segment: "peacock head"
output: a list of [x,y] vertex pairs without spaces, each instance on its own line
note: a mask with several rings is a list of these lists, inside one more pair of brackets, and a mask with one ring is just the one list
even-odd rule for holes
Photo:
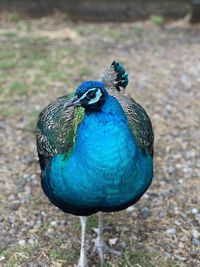
[[102,82],[98,81],[86,81],[81,84],[77,89],[75,93],[75,96],[67,103],[66,103],[65,107],[76,106],[82,106],[87,111],[99,111],[103,105],[105,101],[105,99],[108,94],[105,88],[104,87]]

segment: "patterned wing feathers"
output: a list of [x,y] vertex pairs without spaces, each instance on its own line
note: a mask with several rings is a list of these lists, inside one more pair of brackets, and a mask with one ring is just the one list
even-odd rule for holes
[[148,152],[152,157],[153,155],[153,149],[154,135],[152,125],[149,117],[144,109],[136,102],[130,97],[127,96],[120,93],[115,90],[111,90],[110,94],[117,98],[117,99],[121,105],[128,119],[129,125],[136,139],[136,141],[144,153]]
[[84,111],[82,107],[78,108],[71,107],[67,109],[64,109],[64,105],[66,104],[70,97],[63,97],[50,104],[41,112],[37,126],[36,131],[38,153],[47,157],[51,157],[57,154],[62,153],[68,154],[72,151],[75,140],[77,127],[84,115]]

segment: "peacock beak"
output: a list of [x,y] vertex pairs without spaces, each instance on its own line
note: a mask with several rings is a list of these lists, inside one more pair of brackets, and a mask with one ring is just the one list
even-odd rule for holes
[[63,107],[64,109],[69,107],[76,106],[80,106],[81,105],[80,100],[77,96],[74,96],[74,97],[66,102]]

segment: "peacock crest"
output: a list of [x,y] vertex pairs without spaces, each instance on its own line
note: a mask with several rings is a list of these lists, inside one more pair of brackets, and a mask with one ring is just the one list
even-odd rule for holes
[[111,89],[109,88],[117,89],[117,91],[125,91],[125,89],[128,84],[128,74],[125,70],[124,66],[121,64],[115,61],[113,61],[110,67],[105,71],[100,79],[106,89]]

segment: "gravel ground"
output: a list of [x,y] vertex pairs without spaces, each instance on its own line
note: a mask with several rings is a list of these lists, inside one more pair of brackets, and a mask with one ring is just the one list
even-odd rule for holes
[[[77,217],[64,214],[50,204],[40,188],[40,174],[34,138],[34,128],[38,112],[53,99],[74,90],[82,80],[97,79],[101,73],[115,59],[123,63],[130,75],[130,83],[126,92],[143,105],[151,117],[155,133],[155,177],[150,189],[137,204],[124,211],[105,215],[106,226],[105,233],[106,240],[112,247],[125,250],[123,259],[108,257],[106,266],[141,266],[164,267],[181,266],[196,267],[200,266],[200,130],[200,25],[193,27],[184,22],[173,22],[158,26],[150,21],[137,23],[121,24],[104,23],[100,24],[63,22],[59,16],[25,21],[13,15],[2,19],[0,23],[0,85],[2,93],[1,101],[1,132],[0,223],[0,267],[21,266],[56,266],[74,266],[78,258],[80,230]],[[89,222],[88,236],[90,241],[94,234],[93,229],[96,225],[96,217],[92,216]],[[90,258],[91,266],[98,266],[98,257]]]

